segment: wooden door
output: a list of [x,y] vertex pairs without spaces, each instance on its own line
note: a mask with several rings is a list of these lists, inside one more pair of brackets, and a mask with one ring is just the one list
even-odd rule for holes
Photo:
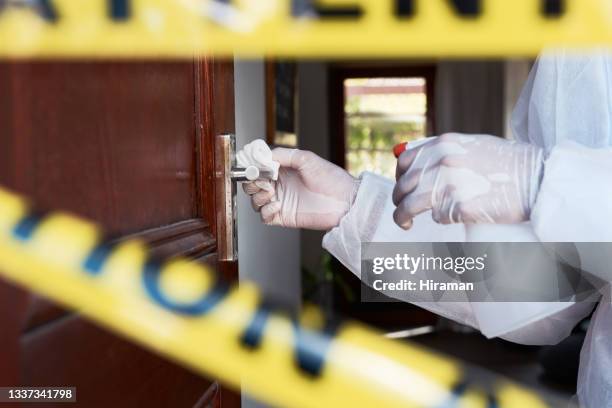
[[[198,261],[216,264],[228,280],[236,279],[236,264],[217,263],[216,245],[217,235],[214,175],[216,135],[234,131],[233,67],[231,63],[212,60],[185,61],[174,62],[5,62],[0,64],[0,184],[30,197],[41,207],[65,209],[100,222],[113,237],[135,235],[147,240],[158,254],[188,256]],[[138,347],[39,297],[0,281],[0,385],[47,386],[77,386],[78,406],[97,407],[194,407],[239,405],[239,395],[220,388],[214,379],[206,379]]]

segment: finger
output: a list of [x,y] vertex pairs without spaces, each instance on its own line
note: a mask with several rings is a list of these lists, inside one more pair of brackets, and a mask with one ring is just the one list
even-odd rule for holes
[[272,152],[274,160],[278,162],[283,167],[291,168],[299,171],[304,169],[304,167],[318,160],[323,160],[313,152],[304,150],[283,148],[275,148]]
[[435,221],[441,224],[445,224],[462,223],[466,224],[483,223],[487,223],[491,224],[496,223],[506,223],[510,224],[527,220],[519,218],[498,219],[493,216],[490,209],[483,207],[482,202],[477,199],[466,202],[456,202],[454,201],[440,208],[439,212]]
[[400,155],[396,168],[396,181],[405,173],[413,168],[426,168],[436,165],[440,165],[448,167],[466,167],[470,165],[469,156],[465,154],[465,149],[458,144],[458,135],[448,134],[435,139],[430,142],[424,143],[413,148],[410,148]]
[[395,210],[393,215],[395,223],[402,228],[408,229],[412,226],[413,218],[422,213],[432,208],[431,201],[431,194],[419,194],[417,195],[409,195],[401,202]]
[[434,209],[432,212],[432,217],[434,221],[440,224],[471,223],[475,223],[479,222],[478,218],[474,217],[472,213],[465,210],[465,206],[460,203],[453,202],[451,204],[438,209]]
[[294,167],[293,163],[294,157],[299,150],[297,149],[278,147],[272,150],[272,156],[273,160],[279,163],[283,167],[288,167],[292,168]]
[[396,206],[403,200],[405,196],[409,194],[416,189],[421,179],[421,171],[414,171],[416,172],[405,173],[398,181],[395,186],[393,190],[392,197],[393,202]]
[[413,194],[423,194],[427,192],[431,192],[436,186],[436,179],[439,175],[439,169],[438,164],[432,165],[427,164],[425,169],[421,168],[416,168],[408,170],[399,180],[395,185],[392,196],[393,203],[397,206],[407,196]]
[[242,183],[242,187],[244,192],[249,195],[253,195],[263,190],[264,191],[273,192],[275,191],[274,184],[269,180],[265,180],[256,180],[253,182],[248,182]]
[[404,174],[408,170],[421,154],[424,148],[428,147],[436,141],[424,144],[410,149],[403,152],[398,159],[396,169],[396,180]]
[[[414,220],[413,218],[406,218],[400,221],[399,219],[394,222],[401,228],[405,230],[408,230],[412,228]],[[394,214],[394,220],[396,219],[395,212]]]
[[407,213],[400,211],[399,207],[396,209],[393,214],[393,218],[396,225],[397,225],[401,228],[407,230],[411,228],[413,224],[413,217],[412,217]]
[[259,211],[260,208],[269,203],[272,199],[274,195],[274,192],[272,192],[261,190],[261,191],[253,195],[251,201],[253,208],[255,211]]
[[435,207],[432,211],[432,218],[436,223],[445,225],[459,222],[463,222],[462,216],[459,212],[459,209],[456,203],[451,205],[449,209],[448,207],[442,208]]
[[459,208],[458,204],[455,199],[456,186],[452,185],[446,185],[432,193],[432,218],[436,223],[443,224],[451,224],[456,217],[458,216],[457,211]]
[[257,186],[255,182],[246,182],[242,184],[243,191],[248,195],[253,195],[261,190],[261,188]]
[[258,187],[263,190],[272,192],[275,191],[274,185],[272,181],[265,179],[257,179],[259,180],[255,180],[254,184]]
[[261,209],[261,218],[263,223],[270,225],[280,225],[280,216],[279,218],[281,207],[281,203],[277,201],[265,205]]

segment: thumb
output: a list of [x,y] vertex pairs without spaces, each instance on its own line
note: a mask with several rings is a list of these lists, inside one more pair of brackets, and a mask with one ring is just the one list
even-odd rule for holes
[[299,150],[290,148],[278,147],[272,150],[272,159],[280,164],[281,168],[282,167],[296,168],[297,161],[293,158]]
[[272,152],[272,158],[276,161],[283,167],[291,168],[300,172],[306,168],[316,163],[326,162],[312,151],[277,147]]

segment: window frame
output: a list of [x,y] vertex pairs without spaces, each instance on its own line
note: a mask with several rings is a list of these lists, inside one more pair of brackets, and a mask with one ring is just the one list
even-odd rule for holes
[[426,109],[426,121],[425,136],[435,135],[434,88],[436,73],[436,65],[431,63],[414,64],[372,65],[367,65],[356,63],[350,64],[339,64],[331,65],[328,69],[329,124],[330,159],[339,166],[346,169],[346,133],[344,80],[354,78],[370,78],[395,77],[399,78],[408,77],[423,77],[426,81],[425,87],[427,100]]

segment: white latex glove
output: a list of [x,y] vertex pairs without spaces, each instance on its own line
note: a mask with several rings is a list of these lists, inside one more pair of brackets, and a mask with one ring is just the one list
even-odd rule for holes
[[543,170],[543,151],[535,146],[486,135],[445,134],[430,142],[406,151],[399,157],[396,172],[397,182],[393,192],[393,201],[397,207],[394,213],[395,223],[405,229],[411,228],[413,217],[431,208],[434,221],[442,224],[459,223],[518,223],[528,220],[539,188]]
[[312,152],[295,149],[277,148],[273,150],[273,159],[281,164],[277,181],[261,180],[243,184],[244,191],[251,196],[251,201],[254,209],[261,212],[262,221],[266,224],[287,227],[320,230],[328,230],[338,225],[341,219],[348,211],[355,197],[360,182],[350,175],[343,169],[321,158]]

